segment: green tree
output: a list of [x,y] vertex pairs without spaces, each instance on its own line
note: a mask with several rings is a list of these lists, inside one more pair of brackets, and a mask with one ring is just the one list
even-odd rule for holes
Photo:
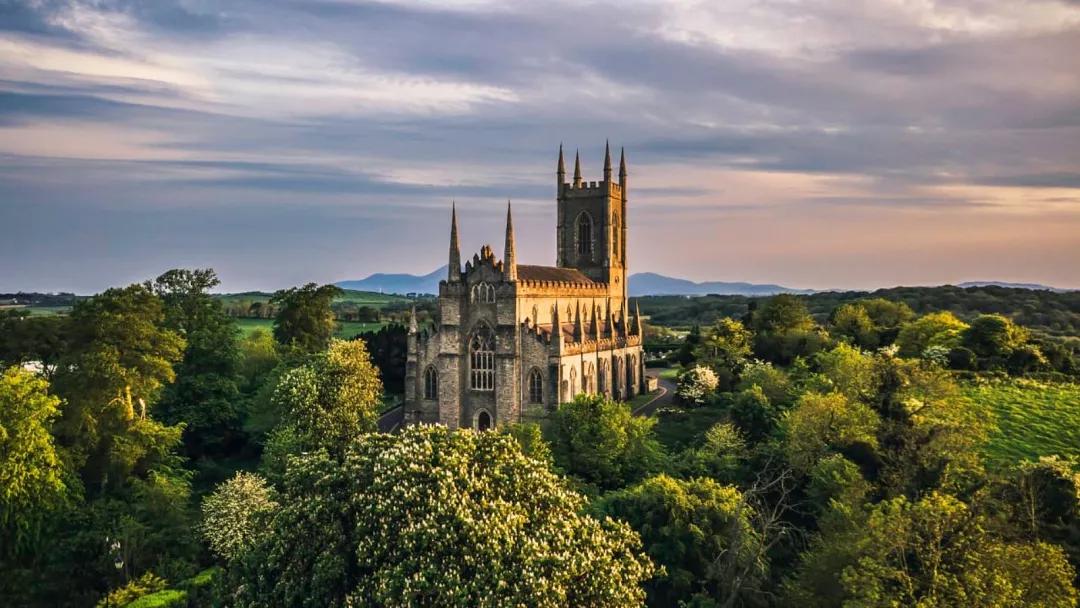
[[115,288],[76,304],[70,314],[71,326],[69,347],[60,361],[53,383],[56,394],[66,402],[55,430],[61,444],[70,450],[87,490],[92,493],[102,490],[108,484],[123,484],[132,473],[147,471],[169,453],[180,430],[166,428],[150,418],[150,409],[164,386],[176,379],[172,365],[180,360],[185,344],[183,338],[174,331],[164,328],[164,308],[161,300],[142,284]]
[[978,316],[961,334],[962,345],[975,353],[979,360],[980,366],[988,369],[1003,368],[1010,355],[1028,341],[1028,331],[1001,315],[992,314]]
[[765,360],[781,364],[789,364],[798,357],[809,356],[825,347],[828,338],[817,329],[802,299],[790,294],[781,294],[770,299],[752,314],[752,327],[755,333],[754,348],[755,355]]
[[333,299],[343,293],[341,289],[333,285],[319,286],[312,282],[301,287],[279,290],[271,297],[270,302],[278,307],[278,312],[275,318],[273,333],[275,338],[283,347],[305,353],[316,353],[326,349],[333,335],[336,322],[331,306]]
[[442,427],[410,427],[398,434],[368,434],[355,438],[340,461],[320,451],[296,457],[288,470],[279,509],[251,550],[229,564],[229,575],[237,606],[432,606],[489,607],[509,605],[607,607],[641,605],[644,596],[640,584],[654,573],[650,561],[640,554],[639,537],[624,523],[582,515],[584,500],[541,463],[523,455],[516,441],[505,434],[452,431]]
[[58,416],[60,400],[48,393],[48,385],[46,381],[26,371],[14,367],[3,370],[0,376],[0,548],[0,552],[16,553],[34,542],[40,535],[42,524],[48,516],[55,513],[68,502],[71,492],[66,483],[66,467],[49,432],[50,423]]
[[739,321],[725,317],[718,320],[708,331],[700,344],[695,351],[695,360],[700,364],[707,365],[718,375],[720,390],[730,390],[752,350],[753,334]]
[[707,429],[702,445],[685,450],[676,461],[676,468],[686,477],[708,477],[727,483],[735,483],[741,478],[743,466],[748,454],[746,441],[739,430],[732,423],[718,423]]
[[873,448],[878,444],[876,434],[880,422],[876,413],[864,403],[850,400],[841,393],[835,392],[828,394],[805,393],[793,408],[785,413],[781,423],[788,460],[794,469],[801,472],[809,472],[821,457],[841,449],[857,445],[864,445]]
[[899,348],[899,355],[907,357],[920,357],[928,347],[939,346],[949,349],[959,346],[961,334],[969,325],[958,319],[950,311],[942,311],[928,314],[904,325],[897,336],[896,343]]
[[218,285],[219,281],[213,270],[187,270],[173,269],[159,276],[150,286],[164,304],[166,327],[185,337],[186,345],[182,359],[174,368],[177,380],[166,387],[157,408],[160,419],[169,424],[185,423],[184,442],[186,454],[193,459],[208,458],[221,458],[238,450],[244,442],[239,395],[239,356],[236,322],[225,314],[220,302],[209,294],[209,290]]
[[951,496],[934,492],[914,502],[900,496],[865,509],[841,508],[831,514],[800,565],[795,579],[787,587],[789,604],[814,608],[839,605],[866,608],[905,606],[947,607],[960,606],[988,606],[1005,608],[1014,606],[1073,607],[1078,595],[1072,584],[1073,571],[1059,548],[1040,542],[1012,542],[989,533],[990,523],[980,512]]
[[553,458],[550,446],[544,438],[540,424],[533,422],[523,422],[501,426],[501,431],[513,437],[518,443],[523,453],[527,456],[549,465],[553,464]]
[[781,411],[772,404],[760,386],[755,384],[737,394],[731,406],[729,414],[732,421],[745,437],[755,443],[759,442],[773,433],[777,426]]
[[9,311],[0,309],[0,367],[18,365],[35,362],[41,364],[41,371],[47,379],[51,379],[61,356],[67,348],[67,334],[69,326],[66,317],[58,315],[48,316],[31,316],[20,310]]
[[264,453],[264,470],[273,481],[280,479],[289,455],[311,450],[326,449],[338,456],[360,434],[375,431],[382,394],[382,387],[377,371],[371,362],[363,341],[332,340],[326,352],[315,355],[305,364],[285,372],[274,390],[273,401],[281,422],[271,435]]
[[691,329],[678,350],[672,358],[673,362],[686,367],[695,362],[696,353],[703,340],[701,329],[699,325],[694,325]]
[[858,303],[867,313],[873,324],[874,330],[878,337],[880,345],[891,344],[895,339],[902,325],[915,317],[914,311],[905,303],[890,300],[883,298],[871,298],[858,301]]
[[556,466],[562,470],[602,489],[614,489],[639,480],[661,469],[665,460],[663,449],[654,436],[655,419],[633,416],[628,405],[596,395],[579,395],[574,401],[560,405],[544,432],[551,446]]
[[659,565],[664,567],[666,573],[646,584],[650,606],[674,606],[684,602],[711,600],[718,606],[734,605],[738,598],[761,582],[765,575],[764,566],[758,559],[761,540],[751,524],[752,510],[737,489],[704,478],[685,481],[661,475],[601,498],[595,507],[598,512],[626,521],[641,534],[646,553]]
[[874,357],[852,346],[845,344],[840,344],[831,350],[818,353],[815,357],[816,364],[831,389],[841,393],[849,399],[867,401],[876,395],[880,379],[877,374],[877,364]]
[[859,302],[840,305],[832,313],[829,325],[831,334],[849,343],[862,348],[876,348],[879,344],[879,336],[875,330],[873,322],[866,310]]

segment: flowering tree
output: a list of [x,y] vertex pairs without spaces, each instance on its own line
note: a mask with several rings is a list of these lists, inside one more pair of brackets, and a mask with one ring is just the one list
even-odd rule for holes
[[685,372],[680,378],[676,393],[684,402],[696,405],[704,404],[708,395],[717,389],[719,382],[717,375],[709,368],[701,366],[697,366]]
[[203,512],[202,533],[214,553],[227,560],[233,559],[252,546],[261,531],[278,506],[272,497],[272,490],[263,478],[253,473],[239,472],[232,478],[220,484],[214,492],[205,498],[202,508]]
[[654,574],[651,562],[640,553],[640,539],[626,524],[581,513],[586,500],[540,462],[524,455],[513,437],[497,433],[479,433],[424,426],[408,428],[398,435],[364,434],[350,443],[341,462],[321,450],[293,458],[286,472],[281,507],[267,527],[267,534],[229,568],[237,606],[469,606],[606,607],[642,605],[644,595],[640,584]]

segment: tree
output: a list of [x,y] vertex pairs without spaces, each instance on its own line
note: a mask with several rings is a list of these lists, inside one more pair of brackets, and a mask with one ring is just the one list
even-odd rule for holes
[[757,561],[760,539],[751,524],[752,509],[745,504],[738,490],[706,478],[684,481],[661,475],[601,498],[596,507],[597,512],[626,521],[641,533],[643,545],[650,558],[665,568],[665,574],[646,584],[649,604],[656,606],[674,606],[680,603],[712,599],[719,605],[733,605],[735,600],[764,577],[764,565]]
[[700,364],[709,366],[717,375],[720,381],[720,387],[724,390],[730,390],[752,350],[753,335],[738,321],[725,317],[718,320],[709,330],[699,346],[695,350],[695,360]]
[[0,366],[11,366],[38,362],[46,379],[50,379],[60,358],[67,347],[67,337],[68,327],[67,318],[62,316],[32,316],[25,314],[20,310],[9,311],[0,309]]
[[696,354],[703,340],[700,325],[694,325],[672,358],[673,362],[686,367],[690,366],[696,359]]
[[66,504],[71,491],[65,482],[66,468],[49,431],[50,424],[58,416],[60,400],[49,394],[47,382],[29,372],[14,367],[3,370],[0,376],[0,548],[0,552],[16,553],[38,538],[44,519]]
[[53,385],[57,395],[67,401],[55,430],[61,445],[70,449],[88,491],[98,492],[108,483],[122,485],[133,471],[147,471],[169,453],[180,430],[163,427],[149,416],[151,407],[164,386],[176,379],[172,365],[179,361],[185,345],[183,338],[174,331],[164,328],[164,308],[161,300],[144,285],[132,285],[125,288],[114,288],[75,304],[70,315],[70,343],[56,371]]
[[755,355],[767,361],[783,364],[789,364],[798,357],[811,355],[824,347],[828,338],[818,331],[803,301],[799,298],[790,294],[783,294],[770,298],[765,305],[752,313],[752,327],[755,332],[754,351]]
[[[274,390],[273,402],[281,417],[281,424],[276,434],[275,449],[287,453],[325,448],[335,454],[341,454],[346,446],[359,435],[376,430],[378,410],[381,403],[382,387],[377,371],[371,363],[363,341],[332,340],[326,352],[313,356],[309,362],[285,373]],[[283,454],[278,454],[279,464],[284,464]]]
[[730,423],[718,423],[707,429],[702,445],[685,450],[677,461],[677,467],[685,477],[708,477],[727,483],[736,483],[740,478],[744,462],[748,454],[745,440],[739,430]]
[[639,584],[654,573],[650,561],[640,554],[639,537],[624,523],[582,515],[584,499],[538,461],[524,456],[513,438],[500,433],[483,433],[419,426],[394,434],[367,434],[354,438],[341,461],[319,451],[295,457],[288,471],[279,508],[253,547],[227,568],[237,606],[403,606],[490,607],[503,605],[610,607],[640,605],[644,595]]
[[902,325],[915,317],[914,311],[906,303],[893,301],[883,298],[871,298],[858,301],[858,303],[867,313],[873,324],[874,330],[878,336],[879,344],[891,344],[895,339]]
[[652,433],[656,422],[653,418],[634,417],[626,404],[610,400],[601,395],[583,395],[568,403],[561,404],[545,430],[545,435],[550,443],[556,467],[602,489],[612,489],[628,485],[660,470],[664,460],[664,450]]
[[788,374],[782,369],[778,368],[767,362],[756,361],[747,365],[744,369],[737,390],[744,390],[749,389],[755,386],[759,387],[770,403],[780,407],[785,407],[791,403],[795,392]]
[[534,422],[522,422],[503,426],[501,430],[515,439],[518,443],[523,453],[527,456],[549,465],[553,464],[553,458],[550,446],[544,438],[541,426]]
[[185,423],[184,441],[186,454],[192,458],[220,458],[235,451],[243,442],[239,401],[239,357],[236,322],[224,313],[221,302],[209,295],[209,291],[220,282],[212,269],[190,270],[173,269],[159,276],[150,286],[164,304],[166,327],[185,337],[186,345],[182,359],[175,367],[176,381],[165,388],[158,406],[159,417],[168,424]]
[[684,403],[695,406],[703,405],[716,390],[719,384],[717,376],[712,369],[700,365],[696,365],[680,375],[676,394]]
[[334,285],[317,286],[314,282],[301,287],[275,291],[269,302],[279,307],[274,323],[274,337],[283,347],[305,353],[315,353],[326,349],[333,335],[336,322],[331,306],[333,299],[343,293],[341,289]]
[[741,391],[735,398],[730,410],[730,418],[744,436],[754,443],[760,442],[774,432],[778,422],[780,412],[770,401],[760,386],[754,385]]
[[907,357],[920,357],[928,347],[938,346],[950,349],[959,346],[961,334],[969,325],[958,319],[950,311],[942,311],[928,314],[904,325],[897,336],[896,343],[899,348],[899,355]]
[[830,319],[830,333],[853,345],[863,348],[876,348],[879,344],[879,338],[869,315],[864,307],[859,303],[842,304],[834,310]]
[[961,335],[962,345],[975,353],[979,360],[980,366],[987,369],[1000,368],[1005,366],[1005,362],[1014,351],[1024,345],[1028,339],[1028,332],[1023,328],[1014,324],[1010,319],[998,314],[978,316]]
[[1071,584],[1073,572],[1059,548],[1040,542],[1010,542],[988,532],[991,523],[976,510],[950,495],[933,492],[915,502],[901,496],[864,509],[839,508],[827,517],[822,532],[804,556],[793,583],[788,586],[788,604],[818,607],[841,605],[862,608],[905,606],[949,607],[956,606],[1010,606],[1074,607],[1078,594]]
[[829,351],[818,353],[815,357],[815,361],[830,388],[842,394],[849,399],[867,401],[876,395],[879,381],[877,374],[877,365],[874,357],[863,352],[857,348],[846,344],[841,344]]
[[405,373],[407,358],[407,331],[404,325],[394,323],[381,328],[376,332],[366,332],[359,335],[359,339],[364,340],[371,355],[372,361],[379,370],[385,388],[389,393],[404,394]]
[[880,420],[876,413],[864,403],[850,400],[840,393],[835,392],[828,394],[805,393],[791,410],[785,413],[781,425],[785,440],[787,456],[792,468],[801,472],[809,472],[820,458],[831,452],[859,444],[874,447],[878,444],[876,434]]
[[202,507],[203,518],[200,529],[212,551],[227,562],[234,559],[253,547],[279,506],[274,500],[272,489],[263,478],[251,473],[238,472],[235,476],[219,485],[214,492],[204,499]]

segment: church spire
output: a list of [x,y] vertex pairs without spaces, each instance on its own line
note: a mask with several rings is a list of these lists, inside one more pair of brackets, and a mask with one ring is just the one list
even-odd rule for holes
[[604,175],[605,182],[611,182],[612,171],[611,158],[609,142],[606,139],[605,144]]
[[574,182],[574,187],[577,188],[581,186],[582,180],[581,170],[580,163],[580,156],[579,151],[575,151],[575,157]]
[[515,249],[515,240],[512,221],[511,205],[508,199],[506,226],[505,244],[503,264],[504,264],[504,275],[506,280],[514,282],[517,278],[517,269]]
[[619,180],[622,187],[625,188],[627,174],[625,153],[625,149],[621,147],[620,154],[620,159]]
[[448,281],[452,282],[456,282],[460,280],[461,265],[457,223],[456,216],[456,202],[452,202],[452,215],[450,239],[448,270]]
[[639,301],[635,300],[635,330],[637,335],[643,337],[643,324],[641,316],[640,307]]
[[565,181],[565,168],[562,143],[560,143],[557,168],[557,187],[560,192]]
[[576,307],[575,330],[575,337],[578,343],[582,343],[585,341],[585,337],[582,316],[582,308],[579,300]]
[[412,335],[418,333],[418,327],[416,313],[416,308],[414,304],[411,309],[410,320],[409,318],[408,334]]

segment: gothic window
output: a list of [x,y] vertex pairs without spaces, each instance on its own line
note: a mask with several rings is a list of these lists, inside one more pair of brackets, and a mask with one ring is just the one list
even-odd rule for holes
[[620,253],[619,244],[619,240],[620,236],[618,215],[614,214],[612,216],[612,249],[614,257],[618,257]]
[[485,282],[481,282],[474,285],[471,292],[473,302],[486,303],[495,303],[495,289],[493,285]]
[[575,397],[578,393],[577,386],[577,376],[575,367],[571,367],[570,372],[570,396],[571,398]]
[[528,387],[529,403],[535,404],[539,404],[543,402],[543,380],[541,371],[534,367],[529,374],[528,383]]
[[429,365],[425,370],[424,375],[424,400],[438,400],[438,375],[436,369],[432,366]]
[[607,387],[607,380],[608,372],[607,374],[608,360],[602,359],[598,367],[598,392],[601,393],[606,394],[608,390]]
[[471,389],[482,391],[494,391],[495,366],[494,347],[494,338],[487,326],[481,326],[474,333],[470,343],[470,357]]
[[592,221],[587,213],[583,212],[578,216],[577,223],[577,248],[580,255],[592,255]]
[[590,394],[595,393],[594,380],[595,376],[594,373],[594,366],[591,362],[586,364],[583,374],[583,383],[582,388],[583,392]]

